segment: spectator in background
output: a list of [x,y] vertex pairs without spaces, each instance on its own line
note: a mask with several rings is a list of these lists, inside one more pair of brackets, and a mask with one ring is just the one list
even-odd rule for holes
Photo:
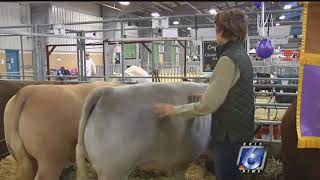
[[94,76],[97,74],[96,71],[96,66],[92,58],[90,58],[90,56],[87,52],[86,55],[86,75],[87,77]]

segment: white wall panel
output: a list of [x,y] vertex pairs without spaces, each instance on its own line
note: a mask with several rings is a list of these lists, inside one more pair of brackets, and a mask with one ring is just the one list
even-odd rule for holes
[[[0,2],[0,26],[21,25],[26,24],[30,24],[31,20],[30,15],[30,9],[28,5],[21,4],[17,3],[4,2]],[[9,37],[1,37],[0,35],[0,49],[20,49],[20,39],[17,35],[17,37],[13,36]],[[23,40],[24,49],[27,50],[31,50],[32,48],[31,44],[31,40],[24,37]],[[24,28],[22,29],[3,29],[6,30],[21,32],[30,32],[30,29]]]
[[[60,24],[72,22],[96,21],[102,20],[104,18],[95,16],[80,12],[73,11],[68,9],[66,9],[52,5],[52,14],[50,22],[54,24]],[[79,30],[89,30],[102,29],[103,27],[102,23],[97,23],[99,24],[91,24],[75,25],[71,25],[65,26],[66,29]],[[50,38],[49,42],[51,43],[49,44],[76,44],[76,39],[70,39],[54,38]],[[59,47],[54,51],[76,51],[76,46],[74,47]],[[98,48],[92,47],[88,48],[87,52],[102,52],[102,48]],[[102,32],[98,32],[95,37],[99,38],[103,38],[103,34]],[[99,41],[93,40],[86,40],[86,43],[100,42]],[[92,33],[88,33],[87,32],[86,37],[94,37]],[[67,34],[70,35],[77,36],[75,35],[77,34],[73,33],[71,34]]]

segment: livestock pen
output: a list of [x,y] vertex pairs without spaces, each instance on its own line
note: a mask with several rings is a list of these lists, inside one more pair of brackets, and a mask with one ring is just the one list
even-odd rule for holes
[[[52,30],[52,24],[28,26],[33,31],[28,33],[14,32],[18,37],[31,37],[35,50],[33,55],[33,64],[24,66],[22,75],[13,74],[9,72],[3,73],[1,78],[6,79],[14,77],[18,79],[38,80],[39,79],[52,79],[57,77],[54,73],[50,73],[49,53],[54,51],[48,47],[59,46],[66,46],[70,43],[52,44],[44,44],[42,40],[43,37],[71,39],[75,41],[72,46],[78,47],[73,58],[77,60],[77,64],[79,72],[77,75],[65,76],[64,81],[71,81],[69,78],[75,78],[73,81],[81,82],[89,82],[86,80],[98,81],[96,80],[111,81],[120,80],[126,82],[130,82],[132,78],[151,78],[156,82],[181,82],[182,78],[197,79],[201,79],[205,78],[201,61],[191,61],[186,59],[186,51],[191,45],[192,38],[185,37],[183,38],[161,38],[157,37],[139,38],[125,38],[124,33],[125,29],[122,22],[122,27],[116,31],[121,31],[121,38],[115,39],[105,39],[100,37],[88,37],[85,35],[94,32],[108,32],[112,30],[101,29],[97,30],[87,30],[83,29],[75,31],[71,30],[73,25],[81,25],[81,23],[73,22],[65,24],[68,26],[67,35],[53,35]],[[280,90],[274,94],[274,89],[282,87],[289,87],[285,84],[286,78],[299,78],[297,77],[286,76],[289,69],[296,69],[298,65],[289,66],[287,62],[283,65],[279,65],[274,62],[261,61],[259,62],[253,62],[254,72],[271,73],[277,72],[274,78],[269,78],[266,80],[281,82],[277,84],[255,84],[256,87],[271,86],[273,90],[270,94],[262,92],[256,92],[256,110],[255,117],[257,125],[262,124],[264,125],[256,137],[256,141],[279,145],[280,141],[278,128],[281,123],[281,119],[288,104],[276,103],[274,95],[282,96],[287,95]],[[155,63],[152,57],[147,64],[145,59],[141,59],[144,63],[137,61],[132,63],[125,59],[125,45],[130,42],[135,43],[139,43],[142,47],[145,42],[153,44],[157,42],[161,43],[165,41],[180,41],[176,46],[181,46],[184,52],[180,53],[181,61],[169,64],[163,63]],[[192,179],[192,173],[198,173],[202,177],[209,176],[204,167],[203,163],[193,163],[186,172],[172,173],[153,172],[149,174],[145,172],[137,171],[132,175],[138,179],[142,177],[145,179],[151,178],[156,179],[174,179],[176,175],[180,178],[187,176]],[[85,70],[84,55],[89,44],[85,42],[86,40],[97,41],[104,47],[97,57],[101,63],[97,64],[97,75],[88,78],[84,72]],[[15,163],[13,158],[10,156],[0,162],[0,179],[11,178],[15,172]],[[124,71],[129,65],[134,65],[142,67],[151,75],[148,77],[126,77]],[[107,47],[113,48],[122,43],[120,63],[116,64],[110,60]],[[281,169],[278,161],[270,159],[268,165],[273,171]],[[111,22],[112,21],[104,21],[86,22],[84,23],[101,24]],[[41,27],[50,27],[50,33],[42,33]],[[116,20],[120,22],[129,21],[139,21],[138,19],[129,19]],[[152,54],[153,48],[147,47],[143,47],[149,51],[149,55]],[[191,27],[206,27],[206,25],[199,25],[197,24]],[[0,31],[7,34],[13,33],[8,31]],[[297,92],[293,92],[289,95],[295,96]],[[255,78],[256,82],[263,79]],[[181,25],[176,27],[190,26],[188,25]],[[20,50],[23,52],[23,45]],[[143,19],[148,21],[148,18]],[[55,61],[58,60],[51,58]]]

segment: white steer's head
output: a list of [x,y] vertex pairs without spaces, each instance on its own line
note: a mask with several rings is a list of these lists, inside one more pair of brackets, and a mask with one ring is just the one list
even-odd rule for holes
[[136,66],[132,66],[128,68],[125,72],[126,76],[127,74],[128,79],[129,79],[134,82],[142,83],[147,82],[152,82],[152,79],[150,78],[129,78],[132,77],[148,77],[150,76],[147,71],[146,72],[143,68]]

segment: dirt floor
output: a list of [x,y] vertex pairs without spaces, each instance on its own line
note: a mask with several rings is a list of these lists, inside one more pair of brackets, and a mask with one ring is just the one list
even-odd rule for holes
[[[197,162],[198,163],[191,163],[187,169],[182,171],[175,171],[173,170],[169,172],[148,172],[136,170],[130,175],[129,180],[182,180],[186,179],[187,180],[216,180],[214,176],[208,172],[201,164]],[[0,180],[13,180],[15,176],[16,166],[16,162],[12,156],[8,156],[0,161]],[[65,170],[60,180],[76,180],[75,175],[75,168],[72,168]],[[91,171],[88,165],[88,167],[90,180],[97,180],[96,174],[92,169]]]
[[[175,171],[173,170],[169,172],[146,172],[137,170],[130,175],[129,180],[216,180],[216,178],[204,168],[204,161],[197,162],[191,163],[187,169],[183,171]],[[282,163],[275,159],[269,157],[265,165],[264,173],[260,175],[249,175],[245,176],[244,180],[283,180],[282,167]],[[0,161],[0,180],[13,180],[15,175],[16,163],[12,156],[8,156],[8,157]],[[70,168],[69,170],[65,170],[60,180],[76,180],[75,175],[75,168]],[[96,174],[91,170],[89,175],[91,177],[87,180],[97,180]]]

